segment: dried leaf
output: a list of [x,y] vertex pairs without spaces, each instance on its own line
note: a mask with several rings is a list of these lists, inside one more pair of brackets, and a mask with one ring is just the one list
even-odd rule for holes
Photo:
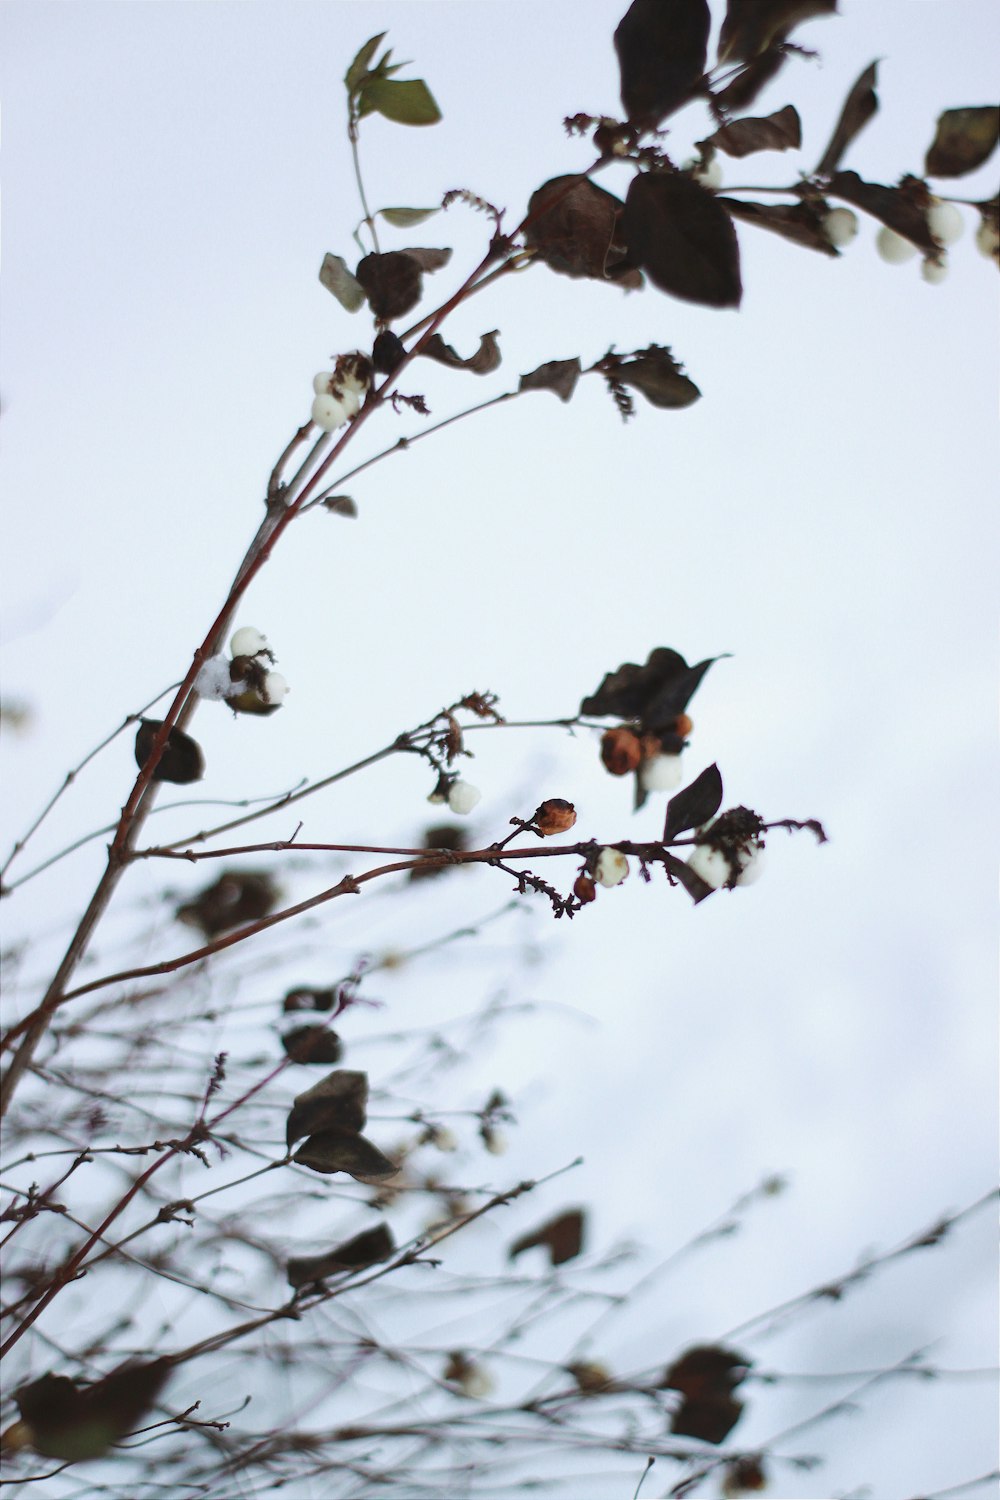
[[19,1390],[15,1396],[22,1419],[28,1427],[31,1446],[45,1457],[74,1462],[102,1456],[111,1445],[136,1426],[155,1401],[171,1370],[168,1360],[162,1359],[145,1363],[129,1362],[91,1386],[80,1387],[64,1376],[46,1375]]
[[446,266],[450,261],[453,253],[451,248],[445,247],[407,247],[405,253],[415,261],[423,273],[432,273]]
[[425,82],[421,79],[404,81],[390,79],[384,76],[375,76],[361,86],[358,97],[358,112],[362,115],[375,111],[391,121],[411,126],[424,126],[436,123],[442,118],[440,110]]
[[632,358],[614,362],[613,378],[639,390],[653,406],[665,409],[680,409],[688,407],[700,398],[701,391],[682,371],[669,349],[653,344],[646,349],[636,352]]
[[784,40],[796,26],[817,16],[836,13],[837,0],[729,0],[719,39],[718,61],[751,61],[768,49]]
[[784,150],[801,147],[801,121],[796,109],[790,105],[766,117],[748,117],[736,120],[718,130],[699,145],[713,147],[739,159],[760,150]]
[[729,1395],[695,1400],[685,1399],[671,1417],[670,1430],[674,1435],[693,1437],[712,1444],[721,1444],[739,1420],[745,1405]]
[[785,49],[779,44],[764,51],[738,71],[736,75],[715,97],[716,107],[723,112],[730,113],[750,106],[766,85],[771,82],[783,66],[788,55]]
[[934,177],[957,177],[972,171],[986,161],[995,149],[1000,138],[1000,108],[990,105],[946,110],[938,118],[934,141],[928,150],[925,160],[925,174]]
[[489,374],[501,364],[501,357],[497,341],[498,329],[480,336],[479,346],[475,353],[464,359],[437,334],[432,335],[418,352],[423,356],[430,358],[450,367],[464,369],[477,374]]
[[361,1269],[385,1261],[395,1252],[396,1246],[391,1232],[387,1225],[381,1224],[375,1228],[362,1232],[331,1250],[316,1256],[290,1258],[287,1263],[287,1278],[290,1285],[296,1289],[319,1281],[331,1275],[346,1271]]
[[698,904],[712,894],[717,889],[706,882],[684,861],[666,851],[663,861],[668,874],[680,884],[692,898],[694,904]]
[[669,5],[662,0],[634,0],[613,35],[619,64],[622,102],[629,120],[648,128],[655,126],[697,92],[704,76],[711,19],[707,0],[673,0]]
[[[569,276],[608,280],[624,256],[624,247],[618,230],[624,206],[619,199],[585,177],[569,174],[549,180],[531,195],[528,207],[530,220],[525,231],[525,241],[552,270]],[[639,285],[633,274],[623,278],[625,285]]]
[[929,197],[925,184],[919,179],[908,177],[896,188],[865,182],[855,172],[843,171],[835,174],[830,180],[829,190],[832,196],[840,197],[860,208],[903,236],[929,255],[936,256],[941,249],[930,233],[926,219]]
[[283,1009],[285,1013],[307,1010],[321,1011],[332,1010],[338,999],[338,988],[317,988],[305,986],[297,986],[286,993],[283,1003]]
[[669,648],[656,648],[650,654],[645,665],[625,662],[616,671],[606,674],[595,694],[583,699],[580,708],[581,715],[610,716],[638,721],[643,731],[663,735],[673,731],[678,717],[684,711],[706,672],[717,658],[710,658],[690,667],[682,656]]
[[879,105],[876,90],[878,61],[874,61],[858,78],[848,95],[829,143],[816,169],[816,175],[828,176],[837,169],[846,150],[867,123],[877,112]]
[[[152,776],[152,780],[181,784],[186,784],[202,779],[205,767],[204,756],[200,746],[194,739],[176,727],[169,730],[165,746]],[[156,735],[162,727],[163,721],[142,719],[136,737],[134,751],[137,764],[141,769],[149,758]]]
[[[429,827],[424,834],[423,847],[429,851],[435,850],[460,851],[468,847],[468,837],[465,827],[453,824],[443,824]],[[440,876],[451,868],[446,862],[438,865],[415,865],[410,869],[409,880],[414,881]]]
[[568,402],[572,396],[581,373],[581,365],[579,357],[569,359],[550,361],[544,363],[531,372],[520,377],[518,387],[519,391],[541,390],[546,389],[552,390],[562,402]]
[[422,295],[422,275],[444,266],[452,256],[449,249],[427,248],[409,248],[405,250],[366,255],[356,267],[356,276],[376,317],[387,322],[404,315],[417,305]]
[[190,902],[181,905],[176,912],[177,919],[200,929],[209,940],[221,933],[267,916],[278,902],[280,889],[269,874],[262,872],[225,872]]
[[732,219],[712,193],[687,176],[669,171],[638,174],[630,184],[621,225],[630,264],[641,268],[658,289],[685,300],[716,307],[739,307],[742,293],[738,243]]
[[323,286],[332,293],[347,311],[355,312],[364,304],[365,294],[361,285],[355,277],[348,269],[344,260],[340,257],[328,252],[324,257],[319,274],[319,278]]
[[836,258],[840,253],[831,243],[823,225],[823,217],[828,205],[821,208],[807,199],[793,205],[781,204],[764,204],[725,197],[719,199],[733,217],[773,232],[791,241]]
[[359,1133],[365,1126],[369,1086],[367,1073],[359,1071],[336,1070],[294,1099],[286,1127],[286,1140],[289,1147],[303,1136],[336,1128],[342,1132]]
[[376,217],[380,216],[393,226],[402,228],[417,226],[441,211],[439,207],[423,208],[394,207],[381,209],[376,212]]
[[722,777],[715,763],[707,768],[691,783],[668,802],[663,837],[663,843],[669,843],[680,833],[707,823],[715,814],[721,804],[723,792]]
[[387,328],[378,334],[373,344],[372,359],[374,369],[380,373],[389,375],[395,372],[406,356],[406,350],[399,336]]
[[349,518],[357,518],[358,510],[356,503],[350,496],[344,495],[328,496],[323,502],[324,507],[331,513],[340,515]]
[[583,1244],[585,1217],[583,1209],[568,1210],[548,1221],[535,1230],[517,1239],[509,1248],[508,1258],[512,1260],[528,1249],[544,1245],[548,1250],[552,1266],[560,1265],[579,1255]]
[[341,1172],[359,1179],[383,1178],[395,1175],[400,1169],[365,1137],[353,1131],[340,1129],[328,1129],[316,1134],[312,1134],[294,1154],[295,1161],[319,1173],[330,1175]]
[[300,1064],[330,1064],[338,1062],[342,1056],[343,1046],[337,1034],[325,1026],[311,1025],[296,1028],[282,1036],[282,1045],[287,1056],[293,1061]]

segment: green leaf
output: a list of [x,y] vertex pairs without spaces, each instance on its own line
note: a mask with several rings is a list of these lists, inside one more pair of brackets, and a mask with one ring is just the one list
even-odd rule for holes
[[319,278],[323,286],[332,293],[347,311],[355,312],[365,303],[365,294],[361,285],[348,268],[344,259],[328,252],[324,257],[319,274]]
[[359,114],[364,115],[375,109],[386,118],[405,125],[420,126],[433,124],[441,119],[441,113],[424,80],[397,81],[377,76],[363,87],[359,102]]
[[420,224],[440,211],[439,207],[428,208],[424,209],[399,207],[376,210],[376,217],[381,216],[390,224],[396,227],[410,227]]
[[369,66],[378,47],[387,33],[383,32],[371,38],[361,47],[350,65],[345,77],[344,82],[349,94],[353,95],[358,89],[367,75]]

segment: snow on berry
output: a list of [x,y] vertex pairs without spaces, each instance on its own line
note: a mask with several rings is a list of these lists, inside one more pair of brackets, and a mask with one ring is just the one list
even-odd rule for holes
[[261,690],[261,695],[266,703],[274,705],[279,704],[291,689],[286,679],[280,672],[270,671],[265,674]]
[[203,699],[221,701],[231,694],[233,687],[230,672],[230,663],[228,658],[221,654],[207,659],[200,669],[194,683],[194,689]]
[[233,657],[246,656],[252,657],[257,655],[267,648],[267,638],[255,628],[245,626],[236,630],[233,634],[230,641],[230,651]]
[[733,870],[729,860],[725,854],[707,844],[697,844],[687,862],[689,868],[702,880],[713,889],[720,889],[732,878]]

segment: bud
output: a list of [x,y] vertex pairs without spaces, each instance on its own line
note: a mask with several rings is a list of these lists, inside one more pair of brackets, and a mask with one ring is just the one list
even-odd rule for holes
[[885,225],[880,230],[876,239],[876,247],[879,255],[887,264],[905,264],[917,254],[917,248],[912,242]]
[[461,779],[452,783],[447,795],[447,800],[450,810],[454,813],[460,815],[467,815],[481,800],[481,791],[473,785]]
[[197,674],[193,686],[201,698],[208,700],[223,700],[232,692],[229,658],[220,654],[205,661]]
[[611,888],[623,882],[629,874],[629,865],[626,856],[619,851],[610,847],[601,848],[594,869],[594,880],[603,886]]
[[261,695],[267,704],[278,706],[290,690],[289,685],[283,674],[276,671],[270,671],[265,674],[261,689]]
[[839,249],[851,243],[858,234],[859,225],[857,216],[850,208],[838,207],[829,211],[822,220],[823,231],[830,244]]
[[642,749],[639,737],[633,730],[623,727],[606,730],[601,739],[601,760],[611,775],[620,776],[627,775],[637,768],[642,758]]
[[538,832],[545,836],[550,836],[568,831],[576,822],[576,812],[573,804],[561,798],[551,798],[543,802],[536,810],[531,821]]

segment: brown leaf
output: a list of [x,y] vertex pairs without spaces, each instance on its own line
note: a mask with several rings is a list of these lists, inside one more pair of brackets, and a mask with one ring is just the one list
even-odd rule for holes
[[[552,270],[575,278],[582,276],[605,281],[624,256],[624,245],[617,230],[625,206],[619,199],[585,177],[569,174],[549,180],[532,194],[528,206],[529,220],[525,232],[525,241]],[[633,272],[631,277],[621,277],[625,284],[638,285]]]
[[[427,829],[423,838],[423,847],[428,850],[462,851],[468,847],[468,836],[465,828],[454,824],[433,825]],[[439,865],[416,865],[411,868],[409,876],[411,881],[429,878],[441,875],[450,868],[448,864],[443,863]]]
[[801,123],[797,110],[791,104],[766,117],[748,117],[732,121],[699,144],[713,147],[739,159],[760,150],[783,150],[801,147]]
[[351,518],[356,518],[358,514],[358,508],[353,498],[347,495],[334,495],[326,498],[323,502],[324,507],[331,513]]
[[80,1387],[64,1376],[46,1375],[22,1388],[15,1396],[22,1418],[30,1431],[29,1442],[43,1456],[73,1462],[98,1457],[139,1422],[152,1405],[170,1373],[169,1361],[161,1359],[145,1363],[129,1362],[89,1387]]
[[689,829],[699,827],[713,818],[721,804],[723,792],[722,780],[717,765],[713,763],[692,782],[668,802],[662,842],[669,843],[679,834]]
[[552,1266],[556,1266],[566,1262],[580,1254],[583,1243],[585,1216],[582,1209],[568,1210],[543,1224],[538,1229],[520,1237],[509,1247],[508,1258],[512,1260],[528,1249],[544,1245],[548,1250]]
[[614,33],[614,43],[619,62],[622,103],[629,119],[645,128],[654,127],[666,116],[672,113],[696,93],[704,75],[711,19],[707,0],[634,0]]
[[877,112],[879,104],[875,90],[877,83],[877,61],[874,61],[858,78],[848,95],[829,143],[816,169],[816,175],[827,176],[836,170],[846,150],[867,123]]
[[855,172],[844,171],[835,173],[830,180],[829,190],[832,196],[840,197],[860,208],[900,234],[930,255],[936,256],[941,248],[931,235],[926,219],[929,197],[926,186],[919,178],[906,177],[897,188],[864,182]]
[[349,1130],[331,1128],[310,1136],[295,1153],[293,1160],[313,1170],[326,1175],[343,1172],[356,1178],[367,1179],[395,1176],[399,1169],[398,1165],[390,1160],[362,1135]]
[[767,84],[772,81],[787,60],[787,51],[779,44],[764,51],[751,62],[742,67],[725,87],[715,95],[715,104],[719,110],[730,113],[747,107],[752,103]]
[[633,180],[628,191],[622,225],[630,263],[640,267],[658,289],[685,300],[716,307],[739,307],[742,294],[738,243],[732,220],[713,195],[688,176],[671,172],[640,173]]
[[690,667],[680,654],[669,648],[655,648],[643,666],[628,662],[605,676],[596,692],[582,700],[580,711],[581,715],[610,716],[638,721],[644,732],[659,733],[672,732],[705,674],[716,658],[710,658]]
[[479,347],[475,353],[464,359],[437,334],[432,335],[419,351],[420,355],[429,358],[453,368],[464,369],[477,374],[487,374],[497,369],[502,361],[497,341],[498,329],[480,336]]
[[355,274],[367,297],[372,311],[379,320],[390,321],[404,315],[417,305],[422,295],[422,275],[442,267],[450,259],[451,251],[447,249],[410,248],[406,250],[367,255],[359,262]]
[[280,890],[270,875],[264,872],[225,872],[212,884],[191,901],[180,906],[175,913],[179,921],[199,928],[205,937],[210,939],[226,931],[260,919],[269,914],[279,899]]
[[396,1246],[391,1232],[387,1225],[381,1224],[375,1228],[362,1232],[331,1250],[315,1256],[290,1258],[287,1263],[287,1278],[290,1285],[295,1289],[313,1283],[340,1272],[360,1269],[385,1261],[394,1253]]
[[840,253],[831,243],[823,226],[824,211],[806,199],[794,205],[780,204],[764,204],[725,197],[719,200],[733,217],[778,234],[793,242],[835,257]]
[[671,1416],[670,1431],[677,1436],[689,1436],[714,1444],[722,1443],[739,1420],[744,1408],[744,1404],[729,1395],[693,1400],[685,1399],[677,1410]]
[[[185,784],[200,780],[204,773],[205,765],[202,749],[196,741],[178,728],[172,727],[168,733],[165,745],[151,780],[170,782],[176,784]],[[163,721],[142,719],[135,739],[135,757],[137,765],[142,769],[149,757],[155,737],[162,727]]]
[[305,986],[297,986],[287,992],[283,1001],[283,1009],[285,1013],[307,1010],[321,1011],[332,1010],[338,1000],[338,988],[320,988]]
[[286,1140],[289,1147],[304,1135],[335,1128],[347,1132],[360,1132],[365,1125],[368,1097],[368,1075],[364,1072],[340,1069],[331,1073],[294,1099],[286,1127]]
[[1000,138],[1000,108],[990,105],[946,110],[938,118],[934,141],[928,150],[925,160],[925,174],[934,177],[956,177],[972,171],[986,161],[995,149]]
[[571,399],[581,372],[581,364],[579,358],[570,359],[551,361],[544,363],[531,372],[520,377],[518,389],[521,391],[550,389],[565,403]]
[[692,1346],[666,1368],[660,1387],[678,1390],[687,1398],[695,1400],[708,1396],[726,1396],[744,1380],[753,1362],[741,1353],[723,1346],[710,1344]]
[[614,363],[608,371],[615,379],[639,390],[652,405],[665,409],[680,409],[688,407],[701,397],[700,389],[682,372],[681,367],[667,348],[653,344],[625,360],[611,355],[599,368]]
[[817,16],[836,13],[837,0],[729,0],[719,39],[718,61],[752,61],[767,49],[784,40],[796,26]]
[[297,1027],[282,1037],[282,1045],[288,1057],[294,1062],[301,1064],[329,1064],[339,1062],[344,1048],[338,1035],[327,1027],[319,1025]]

